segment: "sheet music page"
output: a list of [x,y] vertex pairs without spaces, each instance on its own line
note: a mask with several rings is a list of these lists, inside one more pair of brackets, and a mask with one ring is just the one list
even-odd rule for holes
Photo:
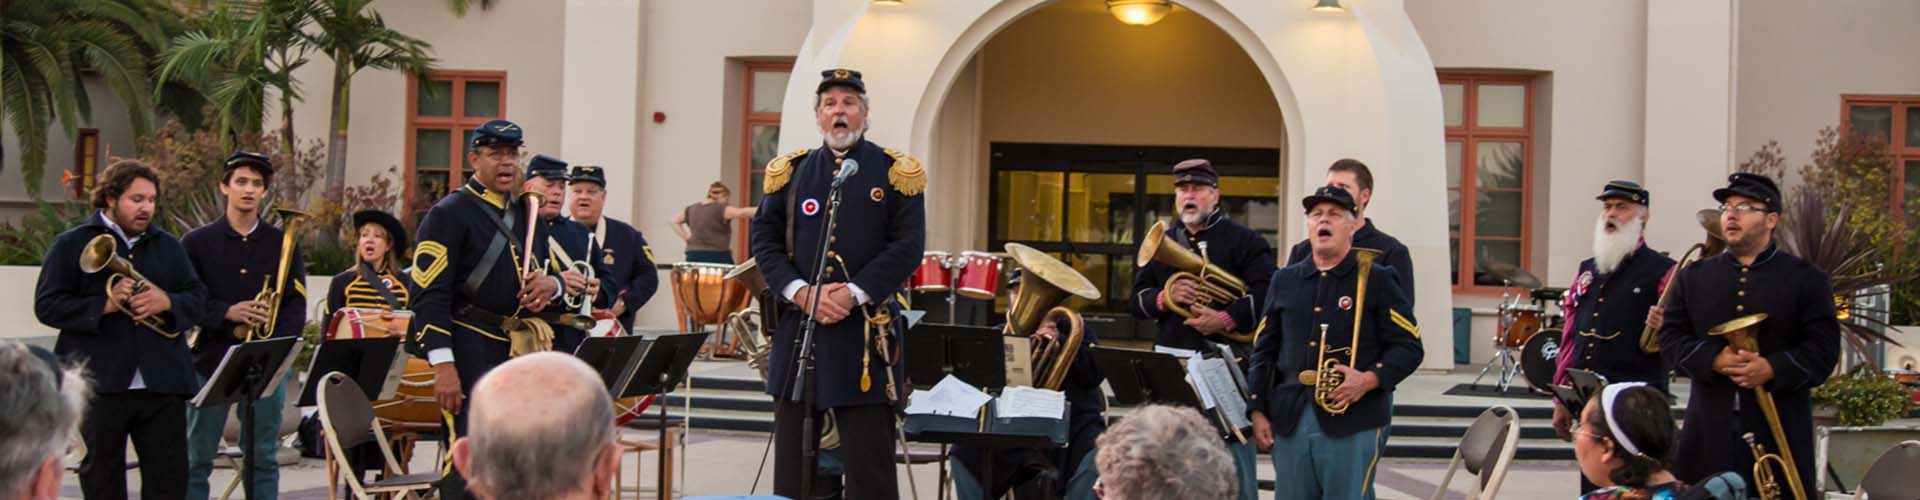
[[1184,363],[1187,370],[1186,381],[1193,386],[1202,404],[1204,409],[1214,409],[1217,405],[1213,397],[1214,392],[1210,389],[1208,380],[1200,376],[1200,370],[1203,363],[1208,359],[1195,357],[1187,359]]
[[1198,359],[1191,365],[1190,376],[1204,381],[1203,397],[1218,405],[1220,411],[1235,428],[1243,428],[1251,425],[1248,419],[1246,402],[1233,379],[1232,368],[1225,358]]
[[904,413],[911,414],[940,415],[970,418],[977,418],[979,409],[993,398],[989,395],[949,374],[930,390],[914,390],[910,397],[910,402]]
[[1028,387],[1007,387],[996,402],[997,418],[1040,418],[1061,419],[1067,410],[1064,392]]

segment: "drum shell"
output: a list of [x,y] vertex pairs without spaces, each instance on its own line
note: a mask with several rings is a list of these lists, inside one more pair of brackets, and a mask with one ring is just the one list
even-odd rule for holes
[[1520,364],[1523,376],[1529,386],[1538,392],[1551,394],[1550,386],[1556,373],[1560,346],[1564,331],[1557,329],[1544,329],[1531,336],[1521,349],[1521,357]]
[[1001,275],[1001,259],[987,252],[968,251],[961,254],[963,265],[960,269],[957,293],[961,296],[979,300],[993,300],[998,293]]
[[727,315],[745,308],[752,296],[745,285],[735,280],[728,280],[724,278],[733,266],[721,264],[683,262],[674,264],[671,280],[674,301],[678,309],[699,324],[708,325],[718,324],[724,321]]
[[1538,332],[1542,329],[1543,312],[1536,309],[1523,308],[1511,309],[1507,312],[1513,316],[1503,330],[1502,342],[1506,347],[1517,348],[1522,347]]
[[919,292],[936,292],[947,291],[951,285],[952,275],[952,270],[948,267],[949,253],[942,251],[929,251],[924,254],[919,266],[910,278],[909,286],[913,290]]
[[[425,359],[409,358],[402,374],[400,383],[393,399],[373,401],[374,415],[402,429],[438,429],[441,425],[441,411],[434,394],[434,370]],[[330,320],[331,329],[328,333],[328,340],[391,336],[395,332],[402,334],[407,331],[410,315],[399,314],[389,318],[380,318],[378,310],[349,308],[343,308],[335,311]]]

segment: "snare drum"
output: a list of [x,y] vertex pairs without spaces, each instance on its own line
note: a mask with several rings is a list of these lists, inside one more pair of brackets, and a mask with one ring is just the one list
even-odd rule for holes
[[[402,374],[400,382],[393,399],[373,401],[374,415],[393,424],[394,428],[405,430],[425,430],[438,429],[441,425],[441,409],[434,396],[434,372],[428,361],[418,358],[409,358]],[[330,317],[328,339],[354,339],[374,337],[404,336],[413,316],[411,311],[387,311],[375,308],[340,308]]]
[[722,323],[728,315],[745,308],[752,295],[742,283],[724,278],[734,266],[725,264],[680,262],[672,265],[671,283],[676,309],[683,316],[701,325],[712,325]]
[[919,266],[910,278],[909,286],[913,291],[922,292],[940,292],[949,290],[952,277],[948,262],[951,254],[943,251],[926,251]]
[[376,308],[345,307],[335,311],[329,320],[328,339],[351,339],[405,336],[414,313],[404,310],[392,311]]
[[962,264],[959,280],[959,287],[956,292],[962,296],[979,300],[993,300],[997,294],[1000,283],[1001,259],[989,253],[976,251],[966,251],[961,254]]
[[1506,312],[1509,316],[1501,341],[1506,347],[1517,348],[1524,346],[1528,340],[1541,330],[1544,308],[1539,305],[1515,305],[1507,308]]

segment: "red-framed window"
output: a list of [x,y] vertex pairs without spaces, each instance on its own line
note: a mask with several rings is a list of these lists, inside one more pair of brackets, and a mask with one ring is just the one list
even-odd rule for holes
[[70,186],[74,199],[87,199],[97,183],[99,171],[102,167],[100,163],[100,134],[97,128],[79,128],[74,139],[74,166],[69,173],[73,176]]
[[1460,73],[1441,72],[1439,78],[1443,95],[1451,245],[1451,283],[1456,293],[1494,293],[1502,286],[1500,276],[1505,269],[1531,270],[1533,162],[1535,81],[1531,75]]
[[[742,73],[741,117],[739,167],[741,186],[734,186],[735,206],[752,206],[764,195],[763,176],[766,164],[781,153],[778,148],[782,103],[793,65],[791,61],[775,62],[747,62]],[[736,260],[748,258],[747,244],[748,237],[746,224],[735,224],[734,252]]]
[[1913,204],[1920,199],[1920,96],[1843,95],[1842,100],[1842,132],[1848,134],[1861,134],[1875,138],[1886,144],[1891,163],[1890,178],[1889,208],[1896,213],[1906,213],[1905,219],[1910,228],[1920,222],[1920,209]]
[[436,71],[424,80],[410,77],[407,98],[405,165],[404,220],[412,227],[439,198],[463,183],[470,168],[464,150],[472,130],[489,120],[506,116],[506,73],[501,71]]

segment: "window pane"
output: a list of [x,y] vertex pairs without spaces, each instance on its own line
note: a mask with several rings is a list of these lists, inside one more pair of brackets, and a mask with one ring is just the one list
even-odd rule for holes
[[1905,148],[1920,148],[1920,106],[1910,106],[1906,108],[1906,125],[1904,145]]
[[1462,172],[1461,166],[1463,162],[1463,154],[1464,144],[1458,141],[1449,141],[1445,143],[1446,153],[1447,183],[1448,187],[1456,188],[1460,187]]
[[790,72],[758,71],[752,73],[752,112],[780,112],[785,89],[790,76]]
[[1475,230],[1476,236],[1520,237],[1523,217],[1522,208],[1523,193],[1504,191],[1501,192],[1480,192],[1476,198],[1475,217],[1476,226]]
[[1137,207],[1134,193],[1136,176],[1129,174],[1102,174],[1072,173],[1068,176],[1068,238],[1073,242],[1132,244],[1132,220]]
[[1904,166],[1904,200],[1905,212],[1908,216],[1910,225],[1920,221],[1920,160],[1907,160]]
[[501,99],[500,82],[488,81],[473,81],[465,83],[465,92],[463,105],[464,111],[463,116],[470,117],[496,117],[500,116]]
[[1475,186],[1480,189],[1521,189],[1524,185],[1524,160],[1522,144],[1515,142],[1479,142],[1476,146],[1476,173]]
[[765,167],[777,154],[779,125],[754,125],[750,127],[751,141],[750,148],[750,167],[756,169]]
[[748,203],[756,205],[760,203],[760,199],[764,197],[764,169],[753,169],[750,175],[750,191],[748,192],[750,196]]
[[1887,106],[1854,106],[1849,109],[1848,122],[1850,133],[1867,137],[1877,138],[1884,142],[1890,141],[1892,109]]
[[453,93],[452,81],[447,80],[433,80],[421,82],[417,97],[415,114],[421,116],[451,116]]
[[1449,217],[1449,227],[1450,233],[1457,236],[1460,229],[1461,211],[1462,213],[1460,190],[1449,190],[1448,195]]
[[414,163],[417,168],[448,168],[452,148],[451,137],[451,131],[446,129],[417,129],[415,133],[415,152]]
[[1444,119],[1445,126],[1453,127],[1464,125],[1464,84],[1441,84],[1443,101]]
[[444,170],[416,170],[415,175],[414,191],[416,199],[415,206],[429,207],[442,196],[449,193],[448,182],[448,172]]
[[[1278,193],[1279,181],[1277,177],[1226,176],[1220,179],[1220,203],[1231,218],[1256,231],[1277,247],[1282,243],[1279,231],[1282,213]],[[1145,176],[1147,199],[1143,202],[1145,219],[1149,226],[1155,221],[1166,220],[1172,223],[1177,216],[1173,209],[1173,179],[1171,175],[1155,174]]]
[[[463,147],[459,149],[464,152],[467,148],[463,145],[471,144],[473,129],[462,129],[459,135],[463,138],[461,143]],[[460,172],[469,173],[472,171],[472,166],[465,153],[458,154],[460,161]],[[464,183],[464,176],[460,181]]]
[[1525,123],[1526,99],[1526,89],[1525,85],[1501,84],[1478,85],[1476,127],[1523,127]]
[[1131,256],[1123,256],[1104,254],[1075,253],[1066,255],[1064,261],[1091,281],[1097,290],[1101,290],[1102,298],[1096,302],[1077,297],[1073,297],[1064,304],[1083,313],[1104,312],[1120,313],[1125,311],[1120,300],[1114,297],[1126,298],[1130,292],[1132,267]]
[[1005,240],[1058,241],[1062,238],[1061,197],[1063,193],[1064,173],[1053,172],[1006,171],[998,173],[998,190],[994,193],[995,201],[999,214],[997,238]]
[[1458,281],[1459,274],[1461,241],[1457,236],[1450,239],[1450,274],[1450,285],[1458,285]]
[[1501,285],[1501,281],[1490,274],[1489,270],[1494,267],[1520,269],[1520,241],[1493,241],[1481,240],[1476,242],[1475,249],[1474,284],[1488,286],[1496,286]]

